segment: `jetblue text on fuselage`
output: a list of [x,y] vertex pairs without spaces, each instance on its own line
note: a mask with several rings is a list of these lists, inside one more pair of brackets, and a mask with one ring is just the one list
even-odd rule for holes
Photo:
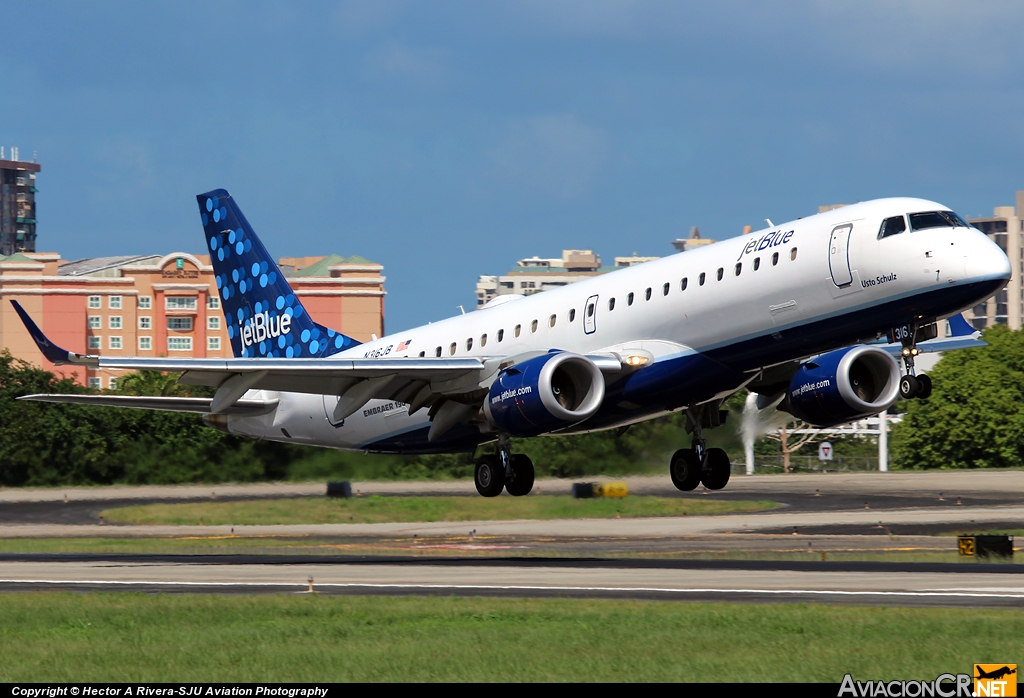
[[783,244],[789,241],[794,234],[793,230],[783,233],[780,229],[767,234],[758,239],[752,240],[746,244],[737,259],[738,262],[744,255],[757,251],[760,251]]
[[269,312],[264,312],[256,315],[244,324],[241,330],[241,339],[243,347],[247,347],[274,337],[290,333],[291,314],[283,314],[275,318],[271,318]]

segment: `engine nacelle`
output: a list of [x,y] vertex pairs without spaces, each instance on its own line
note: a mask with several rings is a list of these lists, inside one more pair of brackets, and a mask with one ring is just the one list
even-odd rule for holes
[[803,364],[791,380],[788,389],[789,412],[798,418],[818,427],[827,427],[884,411],[896,401],[899,395],[900,370],[896,359],[880,348],[859,345],[827,353]]
[[492,425],[513,436],[533,436],[574,425],[592,416],[599,408],[604,398],[605,386],[603,375],[596,365],[584,356],[566,352],[555,352],[524,361],[502,370],[491,387],[484,404],[484,414]]

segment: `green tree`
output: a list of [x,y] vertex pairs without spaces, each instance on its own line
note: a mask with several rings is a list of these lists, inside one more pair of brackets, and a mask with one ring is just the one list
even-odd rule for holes
[[119,380],[116,392],[127,395],[150,396],[179,396],[210,397],[215,393],[215,389],[207,386],[194,386],[178,384],[179,373],[164,373],[157,371],[138,371],[124,376]]
[[[75,393],[90,392],[68,379],[60,379],[4,352],[0,352],[0,484],[13,485],[210,482],[279,479],[286,478],[289,464],[302,450],[281,444],[244,440],[207,428],[196,414],[190,414],[19,401],[15,398],[34,393]],[[168,381],[158,374],[137,378],[127,375],[122,384],[129,391],[138,391],[147,386],[156,390],[172,390]]]
[[895,467],[916,469],[1018,467],[1024,465],[1024,334],[998,325],[985,330],[983,337],[990,346],[950,352],[945,355],[930,373],[934,388],[930,399],[905,401],[906,413],[903,422],[894,428],[892,436],[892,460]]

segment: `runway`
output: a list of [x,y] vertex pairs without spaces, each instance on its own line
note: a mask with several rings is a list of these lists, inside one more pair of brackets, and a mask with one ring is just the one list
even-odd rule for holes
[[308,593],[310,577],[316,594],[446,595],[520,597],[562,597],[765,602],[812,602],[924,606],[1019,607],[1024,604],[1024,570],[1015,565],[939,565],[870,563],[822,564],[729,561],[569,560],[340,560],[294,559],[271,564],[258,560],[197,561],[133,557],[56,560],[41,558],[13,561],[4,555],[0,590],[127,590],[168,593]]
[[[0,538],[169,539],[177,542],[225,540],[230,555],[206,547],[202,555],[46,554],[0,554],[0,592],[36,589],[129,590],[153,593],[307,593],[309,576],[320,594],[440,595],[613,598],[761,602],[809,602],[919,606],[1021,607],[1024,603],[1024,564],[869,562],[847,559],[852,555],[956,560],[956,538],[939,532],[1024,527],[1024,471],[977,471],[924,473],[872,473],[735,476],[726,491],[680,493],[663,477],[627,478],[631,493],[694,498],[767,499],[783,504],[773,511],[727,515],[644,518],[254,526],[138,526],[101,524],[97,515],[106,508],[154,502],[323,496],[323,484],[0,490]],[[358,493],[394,496],[474,495],[472,482],[352,483]],[[539,494],[568,494],[572,480],[540,480]]]
[[[625,478],[632,494],[688,498],[765,499],[782,503],[781,509],[753,514],[679,518],[554,521],[473,521],[454,524],[360,524],[272,526],[235,526],[234,536],[441,536],[464,535],[474,528],[480,536],[540,536],[647,537],[749,532],[791,533],[794,527],[805,533],[876,533],[895,528],[901,533],[931,533],[971,524],[1009,524],[1024,520],[1024,471],[942,471],[938,472],[864,473],[826,473],[779,475],[734,476],[725,491],[678,492],[665,476]],[[264,483],[252,485],[113,487],[0,490],[0,538],[74,536],[161,537],[171,535],[203,536],[230,535],[232,527],[196,526],[115,526],[100,523],[99,512],[110,508],[170,501],[195,501],[324,496],[323,483]],[[365,495],[376,494],[392,496],[476,495],[471,481],[353,483],[353,490]],[[573,480],[538,480],[535,494],[570,494]]]

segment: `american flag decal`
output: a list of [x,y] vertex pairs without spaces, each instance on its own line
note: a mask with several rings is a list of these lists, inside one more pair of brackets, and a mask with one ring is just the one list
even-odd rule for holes
[[399,344],[396,350],[397,351],[402,351],[408,348],[411,343],[411,340],[405,340]]

